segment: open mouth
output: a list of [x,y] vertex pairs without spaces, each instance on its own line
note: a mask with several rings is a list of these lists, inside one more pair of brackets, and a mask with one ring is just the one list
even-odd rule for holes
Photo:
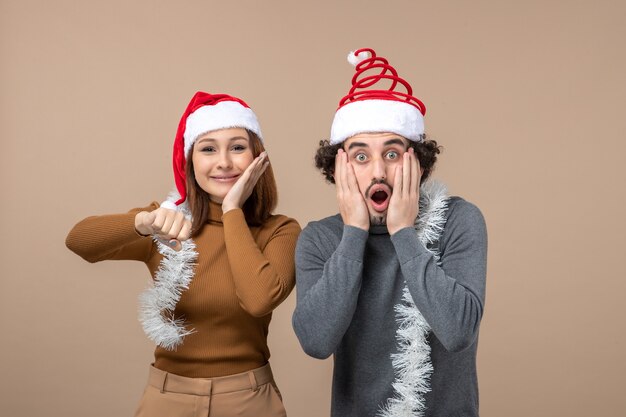
[[379,190],[381,191],[376,191],[376,192],[372,194],[371,199],[377,204],[382,204],[388,197],[387,193],[385,191]]
[[380,188],[371,193],[370,198],[372,206],[375,210],[379,212],[383,212],[387,209],[389,202],[390,193],[385,189]]

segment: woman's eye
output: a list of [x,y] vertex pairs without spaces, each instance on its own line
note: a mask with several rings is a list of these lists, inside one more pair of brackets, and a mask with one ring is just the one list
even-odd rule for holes
[[243,151],[247,148],[245,146],[241,145],[234,145],[232,148],[233,151],[237,151],[238,152]]
[[215,150],[215,148],[213,147],[203,147],[201,150],[201,152],[214,152]]
[[364,154],[359,154],[355,156],[355,160],[359,162],[365,162],[367,160],[367,156]]
[[391,151],[387,153],[387,158],[394,160],[395,159],[399,156],[398,152],[394,151]]

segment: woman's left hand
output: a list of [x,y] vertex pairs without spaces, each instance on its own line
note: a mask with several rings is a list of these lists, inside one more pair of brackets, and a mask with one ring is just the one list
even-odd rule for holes
[[223,213],[235,209],[240,209],[248,198],[249,198],[258,180],[269,165],[269,160],[267,157],[267,152],[263,151],[258,157],[257,156],[231,188],[222,201],[222,207]]

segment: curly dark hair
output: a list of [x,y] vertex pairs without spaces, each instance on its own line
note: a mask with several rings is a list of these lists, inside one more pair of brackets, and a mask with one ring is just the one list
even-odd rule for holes
[[[413,148],[418,158],[420,165],[424,170],[421,180],[422,183],[429,177],[437,160],[437,156],[443,148],[434,140],[427,139],[426,135],[422,135],[422,142],[409,141],[409,147]],[[315,165],[321,172],[328,183],[335,184],[334,177],[335,160],[337,152],[343,145],[343,142],[332,146],[328,140],[321,140],[315,156]]]

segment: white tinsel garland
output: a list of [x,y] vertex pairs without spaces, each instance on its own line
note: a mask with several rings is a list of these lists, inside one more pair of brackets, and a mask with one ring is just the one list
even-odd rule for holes
[[[184,325],[184,319],[174,317],[174,311],[183,291],[187,289],[194,275],[194,268],[198,255],[195,244],[191,238],[181,242],[182,249],[177,251],[160,242],[157,238],[154,238],[159,252],[164,256],[155,275],[154,284],[139,295],[139,320],[147,336],[158,345],[169,350],[173,350],[182,343],[184,337],[194,332],[194,329],[187,329]],[[178,193],[174,192],[169,195],[167,200],[162,206],[169,208],[168,204],[178,199]],[[184,203],[176,209],[182,211],[189,220],[191,216],[187,204]]]
[[[430,327],[416,306],[405,283],[402,298],[402,302],[395,306],[396,318],[398,325],[396,333],[399,348],[398,353],[390,355],[396,376],[392,385],[395,392],[394,397],[389,399],[379,413],[379,417],[422,417],[425,409],[424,394],[430,391],[429,379],[433,371],[433,367],[430,358],[431,349],[427,339]],[[439,251],[428,249],[428,246],[438,241],[445,225],[446,220],[445,215],[448,205],[448,197],[446,187],[442,184],[432,180],[423,184],[420,189],[419,215],[415,225],[419,240],[433,255],[439,264]]]

